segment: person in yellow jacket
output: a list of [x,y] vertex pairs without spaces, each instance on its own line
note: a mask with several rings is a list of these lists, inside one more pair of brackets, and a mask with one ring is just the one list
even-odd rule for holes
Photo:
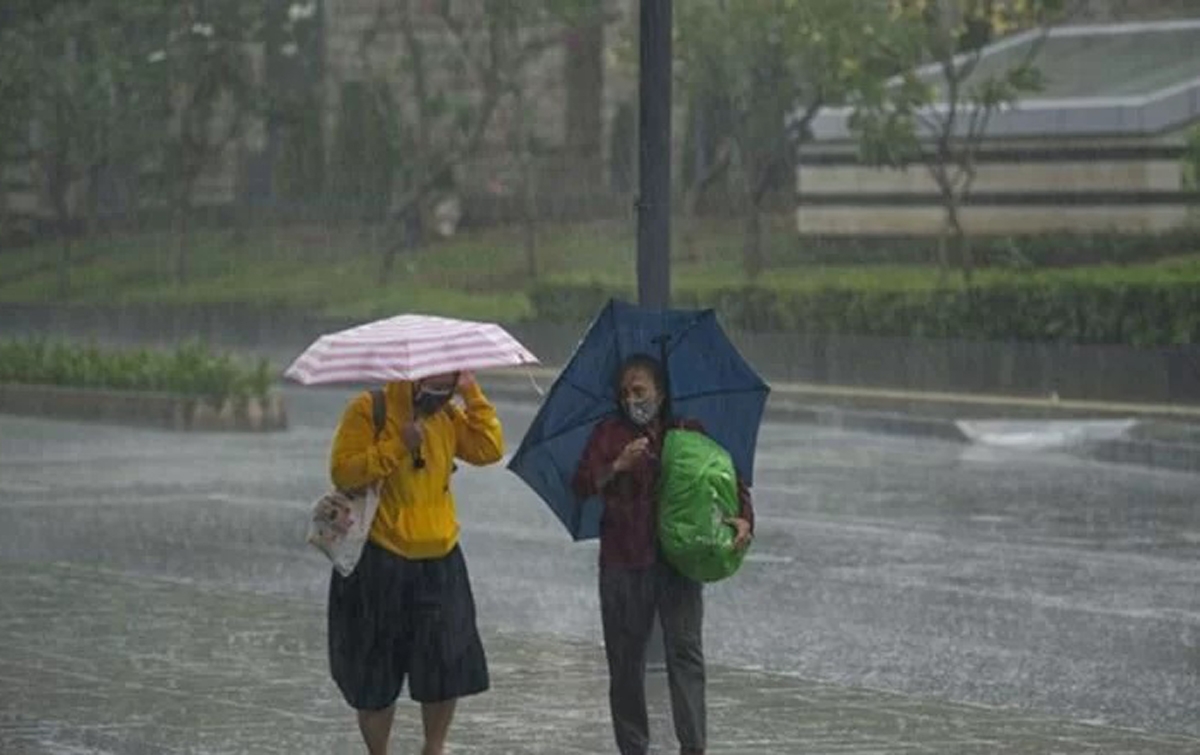
[[333,572],[329,589],[328,634],[331,673],[348,704],[357,711],[359,727],[370,755],[386,754],[397,699],[407,679],[410,697],[421,704],[425,738],[424,755],[442,754],[457,698],[487,691],[490,683],[486,658],[476,625],[475,606],[465,561],[459,545],[459,526],[450,485],[456,458],[477,466],[495,463],[503,456],[503,435],[497,412],[470,374],[449,374],[408,382],[389,383],[385,388],[386,423],[376,439],[371,393],[362,393],[348,404],[331,447],[331,479],[337,488],[350,491],[380,482],[380,503],[361,558],[350,577]]

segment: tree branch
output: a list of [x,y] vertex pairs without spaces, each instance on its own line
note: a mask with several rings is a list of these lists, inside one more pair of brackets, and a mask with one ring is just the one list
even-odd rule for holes
[[808,133],[810,125],[826,102],[823,93],[818,92],[806,108],[802,116],[788,127],[788,135],[790,143],[796,147],[804,142],[804,135]]

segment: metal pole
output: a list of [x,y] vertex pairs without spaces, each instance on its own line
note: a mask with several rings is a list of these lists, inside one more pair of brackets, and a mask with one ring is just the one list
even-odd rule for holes
[[646,307],[667,308],[670,301],[671,101],[672,39],[672,0],[640,0],[639,137],[638,260],[637,266],[639,303]]
[[[672,0],[640,0],[639,58],[639,178],[637,270],[639,303],[643,306],[665,310],[670,304],[671,121],[672,20]],[[655,619],[647,651],[647,666],[650,671],[665,671],[665,652],[660,623]]]

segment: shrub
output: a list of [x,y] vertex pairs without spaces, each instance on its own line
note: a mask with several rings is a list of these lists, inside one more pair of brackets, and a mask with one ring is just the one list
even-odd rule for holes
[[[1129,344],[1142,347],[1200,343],[1200,282],[1128,282],[1096,276],[1094,280],[1049,280],[1033,278],[993,283],[968,289],[952,288],[893,290],[877,287],[792,290],[750,285],[676,290],[673,304],[683,307],[713,307],[731,329],[753,332],[793,332],[987,340]],[[530,296],[538,320],[578,322],[591,319],[610,295],[628,298],[627,292],[597,284],[541,284]]]
[[189,343],[169,352],[144,350],[108,351],[92,346],[85,347],[43,340],[0,340],[0,382],[53,385],[131,391],[168,392],[199,398],[218,406],[228,399],[243,403],[251,398],[265,398],[273,381],[269,364],[263,359],[255,367],[247,367],[226,354],[213,354],[201,343]]

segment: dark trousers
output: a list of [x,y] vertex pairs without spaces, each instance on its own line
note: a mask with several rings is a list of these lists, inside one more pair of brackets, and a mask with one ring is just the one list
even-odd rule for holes
[[672,710],[676,735],[683,751],[704,751],[706,742],[705,668],[702,646],[703,605],[701,584],[685,578],[660,559],[653,567],[641,571],[602,566],[600,572],[600,597],[605,645],[610,677],[610,705],[615,735],[620,755],[644,755],[649,749],[649,729],[645,687],[646,653],[655,614],[661,618]]

